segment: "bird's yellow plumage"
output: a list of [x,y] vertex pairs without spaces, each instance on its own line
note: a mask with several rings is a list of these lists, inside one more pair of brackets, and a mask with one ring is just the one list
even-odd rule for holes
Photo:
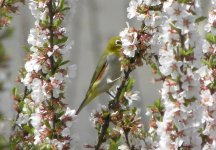
[[94,99],[95,97],[104,92],[108,92],[109,90],[114,84],[120,76],[121,75],[121,71],[120,70],[121,66],[119,60],[121,48],[121,44],[120,37],[118,36],[114,36],[116,37],[111,38],[108,43],[106,48],[101,57],[99,61],[93,76],[88,90],[85,98],[78,109],[76,113],[77,114],[81,111],[83,107],[84,107]]

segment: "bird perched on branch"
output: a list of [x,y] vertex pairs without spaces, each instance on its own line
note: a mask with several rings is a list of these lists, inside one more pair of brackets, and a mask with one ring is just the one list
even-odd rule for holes
[[88,104],[96,97],[100,94],[106,92],[110,91],[109,90],[120,77],[121,73],[121,65],[119,60],[122,46],[122,43],[119,36],[115,36],[110,39],[105,50],[102,55],[99,61],[90,83],[90,85],[84,100],[83,101],[78,109],[76,113],[76,115]]

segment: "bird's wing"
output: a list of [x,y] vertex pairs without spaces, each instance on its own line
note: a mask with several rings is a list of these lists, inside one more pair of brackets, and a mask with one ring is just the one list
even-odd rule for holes
[[107,61],[106,56],[107,58],[106,51],[101,57],[98,63],[98,66],[96,68],[90,83],[89,89],[91,89],[91,88],[96,81],[101,78],[104,73],[107,66]]
[[92,89],[93,86],[96,81],[102,77],[106,69],[107,64],[107,60],[106,58],[107,56],[105,52],[101,57],[98,63],[98,66],[97,66],[95,71],[91,80],[90,85],[85,98],[79,107],[76,113],[77,116],[78,114],[82,109],[84,107],[95,98],[97,94],[95,93],[97,92],[93,92],[91,91],[96,89]]

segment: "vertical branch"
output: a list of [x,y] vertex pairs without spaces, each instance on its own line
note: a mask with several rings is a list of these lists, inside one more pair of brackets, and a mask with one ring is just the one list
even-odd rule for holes
[[[53,11],[53,7],[52,3],[53,5],[53,0],[49,0],[48,4],[49,14],[49,28],[48,26],[50,37],[49,41],[50,43],[50,47],[53,52],[54,40],[53,25],[53,19],[54,15]],[[52,76],[55,72],[54,60],[53,55],[49,57],[51,68]]]
[[130,150],[131,148],[128,135],[130,133],[125,129],[124,128],[124,133],[126,141],[126,143],[129,148]]
[[[19,81],[27,87],[28,87],[27,94],[24,93],[25,104],[23,103],[21,97],[17,93],[17,97],[21,111],[18,120],[16,118],[19,129],[18,128],[12,137],[11,135],[11,141],[14,143],[15,149],[23,149],[30,147],[34,149],[43,146],[44,149],[55,149],[61,147],[64,149],[70,149],[70,143],[71,141],[70,134],[65,132],[71,127],[71,123],[74,119],[75,115],[75,110],[72,110],[64,104],[61,100],[64,99],[64,94],[66,79],[70,76],[69,71],[75,71],[65,64],[69,62],[64,60],[64,56],[61,52],[68,49],[66,42],[68,38],[65,34],[65,30],[63,30],[62,24],[64,17],[64,11],[68,9],[64,0],[60,0],[58,1],[54,0],[40,1],[36,0],[29,3],[30,9],[36,20],[35,27],[31,29],[30,34],[28,38],[28,42],[31,47],[27,57],[24,69],[20,71],[21,76]],[[58,20],[58,24],[53,24]],[[55,62],[56,59],[58,63]],[[32,142],[25,142],[30,141]]]
[[102,127],[101,133],[98,139],[98,142],[96,146],[95,145],[95,150],[99,150],[101,145],[102,145],[102,143],[106,141],[105,136],[107,132],[108,127],[109,129],[110,118],[110,114],[105,117],[105,121]]
[[[49,12],[49,25],[48,30],[49,28],[50,39],[49,39],[51,51],[53,51],[54,44],[54,40],[53,25],[53,19],[54,15],[53,8],[53,0],[49,0],[48,6]],[[51,93],[51,101],[52,107],[51,105],[53,112],[53,128],[55,133],[56,123],[56,116],[55,111],[54,104],[52,104],[53,98],[54,100],[53,94],[53,90]],[[51,67],[51,72],[53,76],[55,73],[55,62],[52,54],[49,58]],[[54,139],[56,136],[56,134],[54,134]]]
[[[114,98],[115,102],[114,100],[114,107],[109,108],[109,112],[110,112],[114,109],[119,106],[119,99],[124,87],[125,87],[127,81],[132,70],[130,69],[126,70],[128,71],[124,71],[124,76],[120,86],[117,90],[116,96]],[[101,144],[107,140],[103,138],[106,136],[105,135],[107,132],[107,130],[109,126],[110,120],[111,122],[110,117],[110,113],[105,119],[104,123],[102,127],[102,130],[98,139],[98,142],[95,148],[95,150],[99,150],[101,145],[103,145]],[[127,143],[129,143],[128,136],[126,136]],[[130,148],[130,143],[129,146]]]

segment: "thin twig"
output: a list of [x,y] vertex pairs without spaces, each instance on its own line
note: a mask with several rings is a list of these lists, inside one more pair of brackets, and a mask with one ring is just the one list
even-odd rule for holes
[[130,142],[129,141],[128,134],[129,132],[125,129],[124,128],[124,133],[126,141],[126,143],[129,149],[131,150]]
[[115,98],[114,94],[113,96],[108,90],[106,93],[113,98]]
[[110,114],[106,116],[104,124],[103,124],[101,133],[99,137],[97,145],[95,146],[95,150],[99,150],[100,148],[100,147],[105,140],[105,136],[108,128],[109,126],[110,118]]
[[[53,19],[54,15],[53,8],[52,2],[53,4],[52,0],[49,0],[49,3],[47,4],[49,11],[49,28],[48,26],[50,37],[49,41],[50,43],[50,47],[53,52],[54,43],[54,39],[53,26]],[[55,73],[54,60],[53,56],[50,56],[49,58],[51,67],[51,71],[52,75]]]
[[115,98],[115,104],[118,104],[119,103],[119,99],[123,88],[125,86],[126,82],[127,81],[132,70],[130,69],[126,70],[128,71],[124,71],[124,77],[119,88],[118,87],[117,92]]

